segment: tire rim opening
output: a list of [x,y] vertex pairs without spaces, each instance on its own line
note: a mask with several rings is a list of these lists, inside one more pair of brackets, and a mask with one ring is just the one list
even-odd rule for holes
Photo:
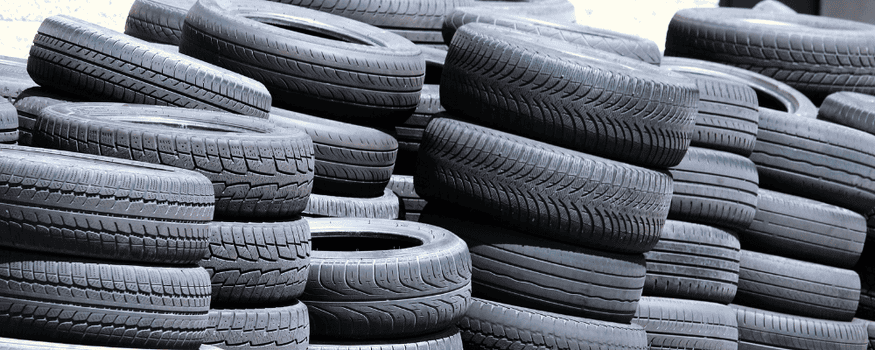
[[320,233],[320,237],[311,237],[311,249],[314,251],[341,251],[345,252],[366,251],[376,251],[406,249],[423,245],[422,241],[414,238],[383,233],[361,232],[344,232],[342,233],[333,232],[329,233]]
[[777,98],[771,94],[756,87],[750,86],[754,89],[758,99],[758,106],[761,107],[773,109],[779,111],[790,112],[785,104],[783,103]]

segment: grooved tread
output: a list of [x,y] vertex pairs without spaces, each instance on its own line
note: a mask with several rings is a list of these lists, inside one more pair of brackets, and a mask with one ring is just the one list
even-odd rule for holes
[[32,146],[33,133],[39,113],[44,108],[51,105],[68,102],[80,102],[77,98],[66,95],[57,94],[56,92],[39,87],[29,89],[21,93],[14,104],[18,114],[19,131],[19,137],[18,144],[24,146]]
[[735,311],[728,306],[707,302],[678,299],[651,297],[642,297],[638,305],[633,323],[643,326],[648,335],[648,342],[651,348],[668,349],[737,350],[738,328]]
[[757,135],[758,113],[758,101],[756,93],[751,87],[738,82],[708,77],[700,74],[685,74],[695,81],[699,89],[700,95],[696,125],[693,129],[691,145],[734,153],[747,157],[753,150]]
[[846,91],[830,94],[823,102],[818,112],[817,118],[866,132],[871,134],[875,134],[875,113],[873,113],[873,107],[875,107],[875,99],[869,95]]
[[128,14],[125,25],[124,33],[147,41],[174,45],[179,45],[185,17],[188,11],[197,1],[193,0],[135,0]]
[[4,56],[0,55],[0,84],[0,97],[4,97],[10,102],[14,102],[23,91],[30,88],[38,86],[29,75],[27,71],[27,60],[19,58]]
[[[731,304],[731,308],[735,309],[739,333],[739,349],[744,350],[751,349],[777,349],[810,350],[832,349],[841,350],[861,350],[865,348],[868,341],[867,329],[865,324],[854,322],[841,322],[797,316]],[[747,343],[755,347],[745,346]]]
[[209,313],[209,320],[204,344],[216,345],[226,350],[275,349],[290,350],[306,350],[309,344],[310,328],[308,309],[302,302],[292,302],[285,306],[278,306],[265,308],[245,309],[224,309],[212,308]]
[[395,29],[421,29],[440,30],[443,19],[455,7],[471,5],[476,2],[472,0],[359,0],[355,1],[349,0],[332,1],[320,0],[271,0],[284,3],[313,9],[348,18],[380,27]]
[[302,214],[309,217],[365,218],[394,219],[399,218],[401,205],[397,196],[389,189],[384,189],[382,196],[369,198],[332,196],[319,194],[311,194],[307,205]]

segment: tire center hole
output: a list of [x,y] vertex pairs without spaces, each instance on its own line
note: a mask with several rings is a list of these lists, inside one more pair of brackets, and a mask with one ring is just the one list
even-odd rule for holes
[[369,251],[392,250],[410,248],[423,245],[422,241],[414,238],[383,233],[363,232],[344,232],[342,233],[332,232],[330,233],[320,233],[320,237],[311,237],[311,248],[315,251],[343,251],[347,252],[362,251]]
[[777,98],[771,94],[758,88],[753,87],[756,93],[758,100],[758,106],[773,109],[778,111],[789,112],[787,106],[783,103]]

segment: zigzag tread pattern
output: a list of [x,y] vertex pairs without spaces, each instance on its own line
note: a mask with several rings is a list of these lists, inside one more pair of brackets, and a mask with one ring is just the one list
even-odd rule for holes
[[187,0],[173,1],[135,0],[129,12],[125,25],[124,33],[147,41],[169,44],[178,46],[180,41],[185,17],[189,8],[197,1]]
[[296,350],[307,350],[309,345],[310,325],[307,306],[300,302],[287,306],[253,309],[211,309],[209,313],[209,321],[204,344],[214,345],[225,349],[244,350],[266,348]]
[[400,203],[397,196],[390,190],[384,188],[382,196],[371,198],[343,197],[318,194],[318,193],[311,194],[306,207],[303,212],[304,216],[317,217],[336,217],[340,218],[347,217],[365,218],[398,219],[400,211]]

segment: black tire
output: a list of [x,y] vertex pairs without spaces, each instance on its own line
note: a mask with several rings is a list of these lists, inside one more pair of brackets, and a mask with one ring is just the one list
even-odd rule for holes
[[838,92],[830,95],[824,100],[818,112],[818,119],[827,121],[870,133],[875,135],[875,112],[871,109],[875,107],[875,100],[872,96],[853,92]]
[[205,335],[210,298],[208,273],[200,268],[147,267],[61,257],[0,248],[0,336],[39,340],[109,346],[167,348],[188,348],[200,345]]
[[[137,348],[126,348],[114,347],[110,348],[97,346],[58,343],[42,341],[26,340],[10,338],[0,338],[0,350],[134,350]],[[223,349],[208,345],[201,345],[201,346],[193,349],[202,350],[221,350]]]
[[292,301],[286,305],[252,309],[224,309],[212,308],[209,312],[209,320],[204,344],[215,345],[225,350],[273,349],[282,350],[304,350],[308,349],[310,329],[308,310],[302,302]]
[[860,258],[854,268],[854,270],[859,275],[861,283],[861,290],[859,303],[855,316],[860,318],[869,319],[875,319],[875,253],[875,243],[868,237]]
[[548,21],[556,23],[576,23],[575,6],[570,0],[525,0],[521,1],[513,0],[508,1],[488,0],[479,0],[474,2],[471,6],[490,8],[496,11],[502,11],[519,15]]
[[625,254],[607,253],[548,240],[521,232],[496,227],[489,219],[478,219],[478,214],[460,210],[453,204],[432,202],[420,217],[420,222],[445,228],[465,240],[468,245],[472,262],[472,289],[475,297],[568,315],[621,323],[627,323],[632,319],[645,282],[646,270],[644,257],[640,254]]
[[308,305],[312,326],[311,331],[314,337],[329,337],[333,339],[377,339],[411,337],[436,332],[454,325],[465,313],[471,301],[471,261],[465,242],[452,233],[439,227],[404,221],[369,219],[310,219],[313,249],[309,277],[302,300]]
[[866,145],[875,144],[875,135],[824,121],[797,117],[767,109],[761,109],[758,136],[754,151],[750,158],[757,166],[761,187],[816,200],[846,208],[861,213],[868,213],[875,205],[875,149]]
[[482,299],[474,298],[466,316],[458,323],[465,349],[480,350],[492,349],[497,350],[523,349],[542,350],[571,349],[612,349],[645,350],[649,349],[645,331],[641,326],[633,324],[621,324],[581,318],[510,305]]
[[212,283],[212,307],[237,306],[244,304],[279,304],[291,302],[302,294],[308,277],[309,261],[311,251],[309,226],[306,219],[299,219],[279,222],[257,223],[214,222],[210,226],[210,244],[208,253],[198,264],[209,272]]
[[717,63],[694,59],[664,56],[662,60],[661,67],[674,71],[686,74],[695,74],[708,76],[719,80],[742,83],[747,85],[754,89],[757,95],[757,99],[760,109],[767,108],[785,112],[802,118],[815,118],[818,112],[817,108],[807,97],[797,90],[783,83],[769,77],[747,70]]
[[756,92],[750,87],[737,81],[728,81],[697,74],[685,74],[695,81],[699,89],[700,98],[696,123],[692,133],[691,146],[707,148],[734,153],[748,157],[754,149],[757,134],[758,116],[758,102]]
[[389,219],[398,219],[400,216],[400,205],[399,198],[389,189],[384,189],[382,196],[370,198],[350,197],[343,197],[315,194],[311,194],[307,207],[303,210],[303,215],[309,217],[362,218]]
[[414,180],[413,176],[405,175],[393,175],[387,187],[387,188],[393,191],[400,200],[401,208],[400,218],[410,221],[419,221],[420,214],[427,205],[427,201],[419,196],[415,191]]
[[856,319],[853,321],[857,322],[861,322],[865,324],[866,324],[867,328],[868,338],[867,350],[870,350],[875,349],[875,322],[870,321],[866,320]]
[[418,155],[418,151],[421,145],[423,135],[426,127],[431,120],[437,114],[445,111],[440,101],[439,85],[425,84],[420,97],[420,102],[413,114],[403,122],[395,126],[391,133],[394,138],[398,140],[399,148],[398,160],[394,174],[414,174],[415,172]]
[[24,90],[38,86],[30,77],[27,71],[27,59],[4,56],[0,55],[0,97],[6,98],[9,102],[14,103],[17,98]]
[[19,133],[18,131],[19,123],[18,111],[10,101],[0,99],[0,143],[7,144],[13,144],[18,141]]
[[221,68],[185,56],[154,48],[151,43],[80,20],[62,15],[50,17],[43,21],[34,40],[28,61],[27,71],[37,84],[94,99],[107,99],[123,102],[174,106],[230,112],[267,118],[271,103],[271,97],[267,89],[259,82]]
[[163,264],[192,264],[204,256],[209,240],[208,222],[213,218],[213,188],[208,179],[195,172],[158,165],[66,152],[19,146],[2,145],[0,149],[0,239],[0,245],[12,248],[102,259]]
[[124,33],[137,38],[151,42],[175,45],[179,45],[185,18],[188,11],[198,0],[135,0],[127,16]]
[[450,44],[455,33],[461,26],[470,23],[480,23],[491,24],[537,35],[560,40],[568,43],[597,49],[640,60],[655,65],[659,65],[662,55],[655,42],[639,37],[608,30],[571,23],[555,23],[526,17],[510,11],[497,11],[493,8],[473,6],[475,7],[458,7],[445,18],[442,29],[443,38],[446,43]]
[[683,9],[676,13],[669,24],[665,48],[665,55],[687,57],[724,63],[750,70],[782,81],[804,93],[818,105],[829,93],[846,90],[871,94],[875,93],[875,26],[848,20],[802,14],[778,13],[731,8],[703,9]]
[[429,123],[424,137],[415,179],[416,192],[426,200],[439,199],[489,215],[502,225],[536,235],[590,248],[627,253],[642,253],[650,250],[657,242],[671,202],[672,179],[668,174],[608,160],[451,119],[435,118]]
[[43,147],[68,150],[167,165],[200,172],[213,182],[216,215],[221,218],[280,218],[301,213],[306,206],[313,182],[313,146],[309,136],[300,130],[281,128],[267,121],[224,113],[169,107],[118,104],[114,103],[70,103],[49,106],[41,110],[37,124],[34,144]]
[[355,197],[376,197],[382,194],[393,172],[397,157],[398,143],[392,136],[378,130],[275,108],[269,120],[281,127],[301,129],[312,138],[314,147],[315,166],[313,191],[320,194]]
[[50,105],[58,104],[68,102],[81,102],[81,100],[71,95],[59,94],[54,91],[38,87],[28,89],[22,92],[16,100],[14,104],[18,114],[19,134],[18,144],[25,146],[33,146],[32,142],[34,130],[39,113],[44,108]]
[[728,304],[735,298],[738,280],[740,253],[740,242],[733,232],[703,225],[667,220],[661,234],[660,242],[649,252],[644,253],[647,263],[647,274],[643,295],[700,300]]
[[[439,85],[448,49],[439,49],[434,47],[422,45],[416,45],[420,48],[425,59],[426,67],[425,77],[423,89],[425,89],[426,85]],[[420,106],[422,106],[422,102],[420,100]]]
[[668,217],[674,220],[686,221],[736,229],[746,229],[754,219],[757,207],[758,181],[757,166],[747,158],[731,153],[695,147],[690,147],[682,162],[669,170],[674,180],[674,189]]
[[860,299],[860,277],[853,271],[746,250],[742,250],[741,254],[738,287],[736,297],[733,302],[742,305],[803,316],[842,321],[849,321],[853,318]]
[[707,302],[679,299],[651,297],[642,297],[640,301],[632,323],[641,325],[647,333],[649,348],[653,350],[686,349],[717,350],[736,350],[738,346],[738,326],[735,311],[728,306]]
[[462,27],[455,34],[447,57],[441,84],[441,100],[447,111],[483,125],[575,150],[647,167],[671,167],[680,162],[689,144],[699,95],[694,83],[682,75],[636,60],[586,47],[576,47],[570,53],[566,42],[487,24],[473,23]]
[[866,234],[866,220],[862,215],[843,208],[791,195],[760,189],[758,199],[757,212],[753,222],[748,229],[738,232],[744,246],[756,251],[817,263],[844,268],[852,268],[858,260],[863,250]]
[[312,340],[308,349],[311,350],[407,350],[411,349],[424,350],[459,350],[463,348],[460,333],[458,329],[454,327],[449,327],[443,331],[418,337],[386,340],[366,341],[359,340],[346,342],[334,340]]
[[425,66],[420,50],[412,43],[398,36],[363,23],[301,7],[261,1],[241,0],[201,0],[189,11],[184,24],[180,52],[210,62],[264,82],[274,97],[274,103],[297,111],[357,123],[382,123],[409,115],[417,105],[425,74]]
[[797,12],[788,6],[781,2],[776,0],[761,0],[751,9],[755,10],[779,14],[796,14]]
[[868,338],[866,324],[855,322],[841,322],[797,316],[747,307],[733,304],[731,308],[735,309],[738,326],[739,341],[738,350],[765,350],[770,349],[809,350],[831,349],[840,350],[860,350],[865,349]]

